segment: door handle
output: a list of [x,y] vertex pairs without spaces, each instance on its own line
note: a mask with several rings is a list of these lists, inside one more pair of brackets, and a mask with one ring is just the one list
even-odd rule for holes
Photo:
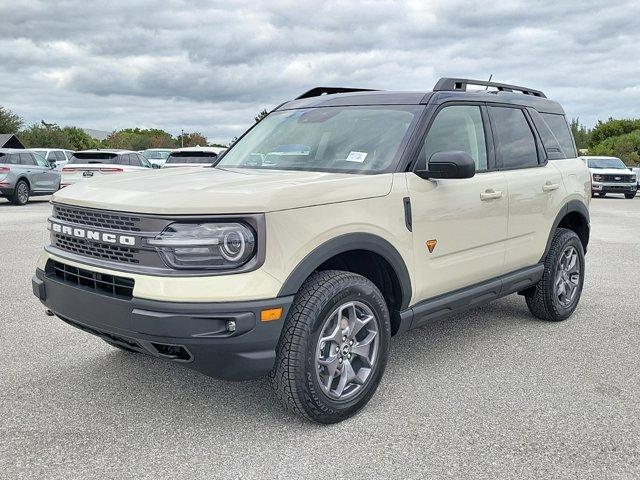
[[488,189],[486,190],[480,194],[480,198],[483,202],[484,201],[501,198],[503,194],[502,191],[496,191],[492,189]]
[[560,187],[560,185],[556,183],[552,183],[548,182],[543,185],[542,190],[545,192],[550,192],[556,190]]

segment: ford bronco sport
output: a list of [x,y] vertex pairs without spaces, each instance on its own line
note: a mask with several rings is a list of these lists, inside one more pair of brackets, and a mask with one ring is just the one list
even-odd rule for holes
[[[581,297],[589,232],[590,173],[578,157],[561,106],[533,89],[489,82],[443,78],[431,92],[391,92],[319,87],[283,104],[245,133],[211,168],[159,170],[95,180],[66,188],[53,196],[53,213],[49,220],[51,240],[39,260],[32,288],[50,313],[120,349],[147,354],[177,362],[214,377],[242,379],[268,374],[278,396],[289,409],[311,420],[328,424],[346,419],[363,407],[374,394],[387,364],[391,336],[512,293],[522,294],[531,313],[542,320],[559,321],[571,316]],[[468,84],[488,88],[473,92]]]

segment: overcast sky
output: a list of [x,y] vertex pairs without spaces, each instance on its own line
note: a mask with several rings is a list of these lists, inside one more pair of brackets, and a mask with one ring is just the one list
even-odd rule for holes
[[640,1],[619,2],[553,1],[512,3],[491,1],[338,1],[304,2],[279,0],[190,2],[178,1],[146,1],[28,0],[0,2],[0,103],[21,115],[28,123],[45,121],[111,131],[127,127],[158,127],[177,135],[181,129],[201,132],[212,141],[226,141],[246,130],[262,107],[268,109],[314,86],[344,86],[407,90],[430,90],[441,75],[487,79],[491,73],[496,81],[526,85],[540,90],[562,103],[569,117],[578,117],[588,125],[609,117],[640,117]]

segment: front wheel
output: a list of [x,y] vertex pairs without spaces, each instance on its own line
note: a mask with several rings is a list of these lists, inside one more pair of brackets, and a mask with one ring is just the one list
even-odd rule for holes
[[314,273],[302,286],[296,297],[286,320],[277,350],[276,364],[270,374],[271,383],[280,400],[289,410],[310,420],[321,423],[334,423],[347,419],[363,408],[375,392],[382,376],[388,359],[390,332],[390,317],[384,298],[376,286],[365,277],[349,272],[331,270]]
[[636,194],[637,193],[628,193],[624,195],[626,199],[631,199],[635,198]]
[[25,180],[19,180],[16,185],[13,195],[8,199],[15,205],[22,206],[28,203],[30,191],[29,186]]
[[585,268],[584,251],[581,241],[574,231],[562,228],[558,228],[552,240],[550,248],[545,260],[543,278],[525,294],[526,303],[531,313],[542,320],[553,321],[559,321],[564,320],[570,316],[576,308],[580,298],[583,285]]

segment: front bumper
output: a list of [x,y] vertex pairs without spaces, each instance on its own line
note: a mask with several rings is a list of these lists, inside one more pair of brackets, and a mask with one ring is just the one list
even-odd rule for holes
[[592,182],[592,193],[614,193],[623,194],[627,193],[636,192],[638,188],[637,184],[633,183],[608,183]]
[[[266,374],[273,367],[275,360],[275,351],[288,310],[293,300],[292,296],[265,300],[218,303],[184,303],[150,300],[133,297],[129,299],[100,293],[93,289],[68,283],[38,268],[32,280],[33,292],[50,311],[69,324],[116,344],[163,359],[174,361],[213,377],[237,380],[253,378]],[[264,322],[259,321],[262,309],[282,307],[283,311],[279,320]],[[231,320],[235,321],[236,329],[232,332],[228,331],[227,322]]]

